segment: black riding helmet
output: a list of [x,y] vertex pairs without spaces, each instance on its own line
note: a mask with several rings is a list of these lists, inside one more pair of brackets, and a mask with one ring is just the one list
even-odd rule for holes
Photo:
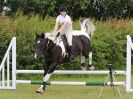
[[62,12],[67,12],[68,13],[67,7],[65,6],[60,6],[59,9],[59,13]]

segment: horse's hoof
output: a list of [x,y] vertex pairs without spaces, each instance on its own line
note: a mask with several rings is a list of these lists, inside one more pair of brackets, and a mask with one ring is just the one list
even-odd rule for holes
[[80,66],[81,70],[87,70],[87,68],[83,66]]
[[71,64],[72,63],[76,62],[76,59],[70,59]]
[[88,70],[95,70],[95,66],[90,66],[92,67],[88,67]]
[[36,93],[40,93],[40,94],[44,93],[44,90],[42,88],[38,88],[36,91]]

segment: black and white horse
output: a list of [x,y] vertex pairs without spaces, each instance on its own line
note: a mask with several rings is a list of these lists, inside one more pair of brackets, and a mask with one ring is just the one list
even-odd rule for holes
[[[70,56],[68,53],[68,46],[67,41],[65,37],[66,36],[60,36],[57,38],[51,33],[43,33],[40,35],[36,35],[35,53],[35,54],[34,58],[37,59],[39,58],[41,54],[44,54],[45,58],[44,76],[43,80],[43,84],[38,88],[36,92],[40,93],[44,92],[46,85],[46,83],[49,79],[51,75],[58,66],[58,65],[63,63],[67,61],[68,62],[69,62]],[[82,30],[75,30],[72,32],[73,36],[72,41],[72,50],[73,50],[72,54],[75,56],[81,56],[81,66],[83,67],[84,64],[86,59],[89,59],[89,63],[90,67],[92,64],[92,60],[91,43],[90,38],[88,34],[88,33],[92,34],[95,30],[95,27],[89,19],[82,19],[81,21],[80,19],[81,29]]]

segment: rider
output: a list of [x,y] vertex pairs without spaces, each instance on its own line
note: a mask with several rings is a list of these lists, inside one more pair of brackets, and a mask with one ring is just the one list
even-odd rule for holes
[[70,17],[67,13],[68,13],[68,11],[66,7],[67,6],[60,6],[59,11],[60,14],[58,15],[56,19],[56,23],[54,29],[54,33],[57,33],[62,35],[65,34],[65,36],[66,36],[69,47],[68,50],[69,48],[69,55],[71,55],[70,58],[72,60],[74,60],[74,56],[72,52],[72,32],[73,30],[72,25],[72,21]]

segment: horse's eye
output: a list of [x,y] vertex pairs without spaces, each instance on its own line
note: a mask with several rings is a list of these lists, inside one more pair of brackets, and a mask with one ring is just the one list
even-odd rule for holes
[[37,44],[41,42],[39,41],[41,40],[37,41]]

